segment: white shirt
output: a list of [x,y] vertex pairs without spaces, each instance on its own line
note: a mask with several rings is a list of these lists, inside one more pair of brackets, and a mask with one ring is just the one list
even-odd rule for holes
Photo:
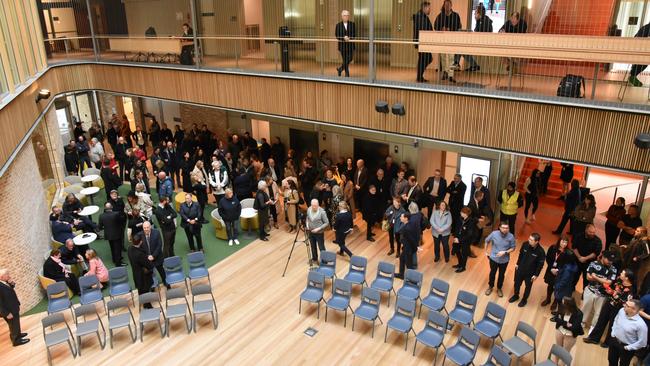
[[637,314],[629,318],[622,307],[619,311],[613,322],[611,336],[615,338],[622,343],[627,345],[624,348],[629,351],[639,350],[643,348],[647,345],[648,329],[644,320]]
[[440,180],[434,178],[432,190],[431,191],[431,195],[435,197],[439,196],[438,195],[438,192],[439,188]]
[[348,27],[348,23],[347,22],[343,22],[344,27],[347,32]]

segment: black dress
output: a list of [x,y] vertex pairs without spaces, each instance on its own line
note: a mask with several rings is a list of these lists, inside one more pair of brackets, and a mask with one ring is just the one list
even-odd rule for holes
[[131,265],[134,282],[139,294],[143,294],[149,292],[153,284],[153,278],[152,273],[153,267],[153,263],[149,261],[147,252],[143,246],[137,247],[132,245],[128,249],[128,255]]
[[187,160],[183,158],[180,162],[179,166],[181,170],[182,182],[182,187],[184,192],[188,193],[192,192],[192,185],[191,181],[190,174],[194,167],[194,162],[190,159]]

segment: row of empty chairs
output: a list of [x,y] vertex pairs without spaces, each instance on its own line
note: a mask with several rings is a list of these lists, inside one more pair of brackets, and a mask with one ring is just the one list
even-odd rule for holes
[[[159,292],[144,293],[138,296],[139,317],[137,323],[127,297],[119,297],[128,294],[135,307],[135,302],[126,267],[117,267],[109,270],[109,292],[110,301],[106,301],[101,290],[101,284],[95,275],[79,277],[80,295],[80,305],[74,308],[68,296],[68,289],[65,282],[57,282],[47,287],[48,306],[47,310],[48,314],[42,321],[43,331],[48,354],[48,360],[51,364],[50,347],[67,342],[73,357],[81,354],[81,338],[86,335],[96,334],[102,350],[106,343],[106,329],[95,304],[102,301],[107,314],[111,348],[113,347],[113,331],[122,328],[128,328],[133,342],[137,339],[138,326],[140,330],[140,338],[142,342],[146,323],[157,323],[162,337],[170,335],[170,320],[183,318],[188,333],[197,331],[197,315],[210,313],[214,329],[218,328],[218,311],[202,251],[188,254],[188,273],[185,275],[180,257],[167,257],[163,264],[168,284],[183,283],[182,287],[173,288],[166,291],[164,306]],[[69,309],[76,325],[74,334],[62,313]],[[208,283],[197,284],[192,281],[206,278]],[[191,307],[186,295],[189,287],[191,295]],[[158,279],[154,276],[154,287],[157,288]],[[53,328],[58,325],[58,329],[47,332],[47,328]],[[86,317],[94,315],[92,320],[86,322]],[[145,303],[152,307],[144,308]]]
[[[481,336],[491,339],[493,349],[489,356],[495,365],[510,365],[510,353],[518,359],[532,352],[536,363],[536,329],[524,322],[518,322],[514,337],[504,342],[501,336],[501,330],[505,320],[506,309],[492,301],[487,304],[483,318],[474,324],[474,316],[478,300],[475,294],[462,290],[458,292],[455,305],[451,311],[447,311],[446,305],[449,292],[449,284],[442,280],[434,278],[425,297],[421,297],[423,274],[415,270],[406,270],[403,285],[396,293],[394,287],[394,264],[379,261],[376,278],[368,287],[363,287],[366,282],[367,258],[356,256],[351,257],[348,273],[342,278],[336,277],[336,254],[324,251],[321,256],[320,266],[308,274],[307,286],[300,296],[299,314],[303,300],[317,304],[317,318],[320,314],[320,302],[324,300],[326,307],[325,321],[327,321],[327,312],[329,308],[344,312],[344,326],[346,326],[348,309],[353,313],[352,331],[357,317],[373,323],[372,334],[373,338],[376,319],[383,323],[379,315],[382,291],[388,293],[388,305],[390,305],[390,292],[395,293],[397,297],[394,315],[387,323],[385,341],[390,328],[406,335],[405,350],[408,346],[408,337],[411,332],[415,333],[412,326],[416,313],[417,300],[421,301],[417,317],[421,316],[423,306],[430,311],[424,329],[416,335],[416,347],[418,342],[437,349],[441,345],[447,330],[451,328],[450,321],[463,325],[458,343],[445,352],[445,357],[460,364],[471,355],[471,359],[469,363],[473,362],[476,349],[472,352],[472,344],[478,346]],[[362,285],[360,305],[354,311],[350,305],[353,284]],[[571,364],[571,355],[561,348],[550,350],[566,364]],[[325,282],[327,278],[332,279],[332,295],[326,302],[324,298]],[[497,338],[501,339],[501,347],[494,344]]]

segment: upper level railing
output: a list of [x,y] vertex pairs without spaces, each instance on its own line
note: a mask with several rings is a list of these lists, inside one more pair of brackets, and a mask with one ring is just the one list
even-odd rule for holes
[[[371,40],[358,39],[351,41],[355,48],[349,68],[350,80],[361,82],[398,83],[405,86],[428,86],[449,91],[503,95],[515,97],[556,97],[563,78],[570,74],[584,78],[577,93],[586,100],[631,104],[643,109],[650,105],[650,73],[643,72],[637,77],[644,85],[637,88],[628,82],[631,64],[595,62],[527,57],[518,53],[517,58],[504,57],[508,50],[485,47],[476,52],[482,56],[468,54],[471,49],[446,45],[443,49],[459,49],[457,55],[434,54],[424,74],[425,82],[416,82],[418,57],[417,42],[400,40]],[[105,62],[126,62],[158,64],[191,68],[228,70],[238,72],[281,73],[310,77],[345,78],[345,69],[339,73],[342,63],[337,38],[296,38],[221,36],[203,36],[186,39],[171,37],[131,37],[102,35],[94,37],[67,37],[45,40],[50,63],[90,60]],[[568,103],[576,99],[560,98]],[[650,50],[650,39],[644,41]],[[493,34],[495,38],[503,35]]]

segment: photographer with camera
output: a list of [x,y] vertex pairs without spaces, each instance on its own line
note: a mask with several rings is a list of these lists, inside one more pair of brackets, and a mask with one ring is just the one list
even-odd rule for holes
[[329,222],[326,211],[320,207],[318,199],[311,199],[310,206],[307,210],[305,221],[305,229],[308,234],[311,247],[312,257],[312,262],[318,262],[318,257],[317,244],[318,246],[318,250],[322,251],[326,249],[324,242],[324,230],[329,226]]

